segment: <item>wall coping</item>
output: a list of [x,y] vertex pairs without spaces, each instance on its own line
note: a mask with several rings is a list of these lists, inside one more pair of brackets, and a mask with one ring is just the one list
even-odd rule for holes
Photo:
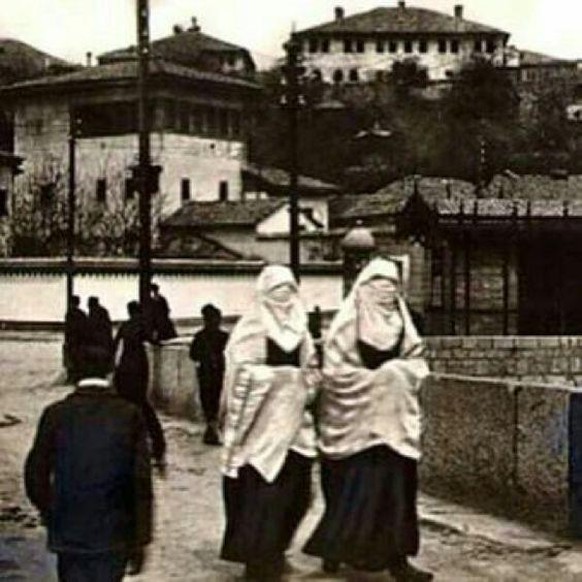
[[517,392],[526,387],[541,388],[548,388],[553,390],[570,394],[582,394],[582,387],[566,386],[562,384],[555,384],[540,382],[534,382],[518,380],[510,378],[488,377],[482,377],[443,373],[437,372],[431,372],[428,378],[433,378],[437,380],[451,380],[471,384],[505,385],[510,393]]
[[[234,273],[257,274],[268,262],[260,260],[242,260],[238,261],[226,260],[152,258],[152,270],[154,274],[194,274],[223,273],[230,274]],[[66,274],[67,266],[66,258],[54,257],[23,257],[0,259],[0,274],[26,274],[30,273],[49,274]],[[74,261],[74,274],[124,273],[131,274],[139,274],[139,260],[134,258],[90,257],[76,257]],[[302,264],[300,268],[302,274],[342,274],[342,264],[339,260],[333,262],[316,262]]]

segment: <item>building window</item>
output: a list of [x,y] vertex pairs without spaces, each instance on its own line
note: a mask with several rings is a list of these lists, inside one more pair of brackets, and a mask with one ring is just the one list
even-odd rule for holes
[[7,189],[2,188],[1,190],[0,188],[0,217],[4,217],[8,216],[8,193]]
[[350,69],[349,74],[349,81],[352,82],[356,83],[360,80],[359,79],[358,69]]
[[359,53],[364,53],[365,51],[365,42],[362,40],[357,40],[356,43],[356,51]]
[[390,41],[389,42],[389,52],[392,53],[397,53],[398,51],[398,45],[397,41],[392,40]]
[[483,52],[482,51],[482,41],[479,39],[474,41],[474,52],[479,53]]
[[422,53],[427,53],[428,51],[428,44],[426,40],[420,40],[419,43],[419,52]]
[[495,42],[491,40],[487,40],[486,43],[486,52],[489,54],[491,54],[495,52],[496,47]]
[[219,128],[219,132],[220,136],[225,137],[229,136],[229,113],[227,109],[218,110]]
[[235,137],[240,137],[241,133],[241,113],[238,111],[231,111],[231,123],[232,135]]
[[440,39],[438,42],[438,49],[439,53],[446,53],[447,51],[447,41],[443,39]]
[[308,44],[308,49],[309,53],[317,53],[319,48],[317,39],[309,39]]
[[314,69],[311,75],[313,80],[317,81],[321,81],[323,80],[323,76],[322,73],[320,69]]
[[340,69],[336,69],[333,74],[333,79],[334,83],[338,83],[338,84],[343,82],[344,76],[343,71]]
[[347,39],[345,40],[344,41],[344,53],[349,53],[353,52],[352,40]]
[[137,188],[137,184],[133,178],[125,178],[125,191],[124,195],[126,202],[134,199]]
[[106,201],[107,183],[105,178],[99,178],[96,182],[96,201],[101,204],[104,204]]
[[219,186],[219,200],[222,202],[228,201],[229,190],[228,187],[228,182],[226,181],[220,181]]
[[383,41],[381,40],[377,40],[376,45],[376,52],[379,53],[383,53],[385,49],[385,46]]
[[459,52],[459,42],[457,39],[453,39],[451,42],[451,53],[458,54]]
[[412,41],[408,40],[407,39],[404,43],[404,52],[407,53],[412,53],[413,50]]
[[45,183],[40,186],[40,203],[42,208],[45,209],[51,206],[54,200],[55,194],[55,183]]
[[321,41],[321,52],[324,53],[329,53],[330,49],[330,43],[329,39],[325,39]]
[[179,132],[184,133],[189,133],[190,127],[190,106],[186,103],[179,103],[179,111],[178,128]]
[[186,202],[190,200],[191,198],[190,179],[184,177],[181,181],[181,200],[182,202]]
[[375,78],[377,82],[383,82],[385,78],[385,76],[384,71],[380,70],[379,70],[375,72]]

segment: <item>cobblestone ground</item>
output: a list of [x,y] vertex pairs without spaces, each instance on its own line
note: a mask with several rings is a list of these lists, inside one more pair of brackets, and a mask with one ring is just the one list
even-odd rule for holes
[[[0,580],[11,581],[24,580],[54,582],[54,561],[44,550],[44,533],[33,510],[25,499],[21,481],[22,464],[33,435],[40,410],[48,403],[66,394],[71,389],[60,384],[60,344],[53,341],[26,342],[5,339],[0,345]],[[169,444],[169,465],[166,479],[155,478],[157,512],[155,541],[150,550],[144,573],[133,579],[137,582],[194,581],[231,581],[240,576],[240,567],[219,561],[217,555],[223,525],[218,467],[220,450],[201,445],[201,427],[195,424],[163,417]],[[423,547],[417,561],[422,566],[435,571],[437,581],[567,581],[582,580],[582,553],[566,544],[540,544],[521,548],[490,537],[486,539],[443,524],[423,519]],[[288,580],[316,579],[321,580],[344,579],[345,573],[329,579],[320,574],[318,561],[302,555],[299,548],[320,514],[321,500],[317,494],[309,515],[302,527],[289,557],[294,569]]]

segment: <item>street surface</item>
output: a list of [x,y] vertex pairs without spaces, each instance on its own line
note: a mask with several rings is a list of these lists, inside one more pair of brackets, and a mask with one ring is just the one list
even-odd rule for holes
[[[32,439],[40,411],[47,404],[65,395],[71,388],[61,385],[60,343],[51,336],[12,336],[0,337],[0,580],[56,582],[53,558],[44,550],[44,531],[40,526],[35,512],[25,498],[21,476],[23,461]],[[137,582],[192,581],[226,582],[238,579],[242,571],[239,566],[219,561],[218,554],[223,524],[219,467],[220,449],[203,446],[201,442],[202,427],[186,421],[162,417],[169,444],[168,469],[166,478],[155,477],[156,507],[155,540],[150,549],[144,572],[133,579]],[[423,496],[421,500],[422,532],[422,549],[416,563],[435,572],[437,581],[582,581],[582,551],[565,541],[551,539],[522,527]],[[345,580],[345,572],[333,578],[319,573],[319,561],[300,553],[301,544],[313,527],[321,511],[321,497],[316,491],[312,508],[289,555],[289,561],[293,567],[288,580]]]

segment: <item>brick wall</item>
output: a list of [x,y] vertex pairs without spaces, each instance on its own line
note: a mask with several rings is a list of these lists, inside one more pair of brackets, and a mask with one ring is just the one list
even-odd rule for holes
[[582,385],[582,337],[531,337],[521,336],[509,337],[444,336],[440,337],[428,337],[430,368],[435,372],[480,377],[509,377],[516,380],[573,385]]

